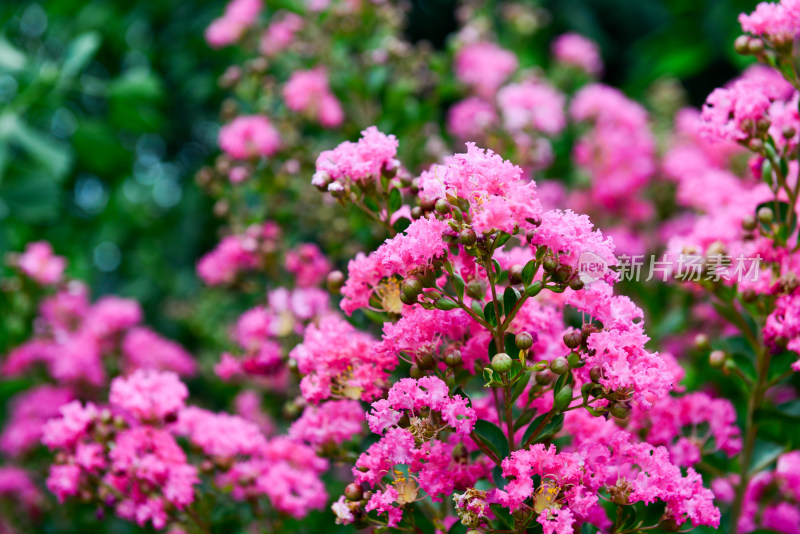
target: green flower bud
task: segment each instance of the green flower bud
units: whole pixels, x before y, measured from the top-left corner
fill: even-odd
[[[423,370],[431,370],[435,368],[436,362],[432,355],[428,353],[424,352],[423,353],[417,354],[415,362],[418,367]]]
[[[527,332],[522,332],[517,334],[515,338],[515,344],[518,349],[523,350],[527,350],[531,348],[533,344],[533,337]]]
[[[774,213],[772,209],[766,206],[763,206],[758,210],[757,215],[759,221],[764,224],[770,224],[774,219]]]
[[[556,269],[555,276],[559,281],[563,282],[568,280],[572,274],[572,268],[567,265],[561,265]]]
[[[417,278],[412,276],[405,279],[402,284],[401,289],[401,293],[406,296],[415,300],[418,295],[422,292],[423,286],[422,282]]]
[[[509,282],[512,285],[514,285],[522,283],[522,276],[523,266],[514,264],[510,267],[508,272]]]
[[[335,270],[330,273],[327,277],[327,287],[330,292],[334,294],[338,294],[345,282],[345,276],[341,271]]]
[[[599,366],[593,366],[590,370],[590,380],[596,384],[599,383],[601,378],[602,378],[602,368]]]
[[[727,359],[727,356],[725,352],[720,350],[713,350],[709,355],[709,365],[713,368],[720,369],[724,366]]]
[[[512,367],[513,361],[509,355],[505,353],[498,353],[492,358],[491,365],[493,370],[499,373],[506,373],[510,371]]]
[[[542,266],[545,271],[549,273],[553,273],[558,268],[558,264],[556,260],[551,255],[547,255],[542,262]]]
[[[749,54],[749,44],[750,38],[746,35],[739,35],[734,42],[734,49],[738,54],[745,55]]]
[[[472,280],[467,284],[466,288],[466,292],[469,297],[476,300],[482,300],[486,295],[486,286],[484,282],[479,280]]]
[[[579,291],[584,288],[584,283],[579,276],[574,276],[568,281],[568,286],[575,291]]]
[[[416,206],[411,209],[411,215],[412,219],[417,220],[423,217],[424,213],[420,206]]]
[[[566,358],[562,357],[558,357],[551,362],[549,367],[551,371],[555,374],[560,375],[566,374],[569,370],[569,364]]]
[[[574,349],[581,345],[582,337],[580,331],[572,329],[565,333],[563,337],[563,343],[570,349]]]
[[[537,373],[536,373],[534,377],[537,384],[544,386],[552,382],[554,375],[550,371],[546,369]]]
[[[360,484],[352,483],[347,485],[344,491],[344,494],[347,500],[352,501],[358,501],[362,499],[363,495],[363,490]]]
[[[448,201],[440,198],[435,203],[435,211],[443,216],[451,212],[451,207]]]
[[[466,228],[459,233],[459,239],[461,244],[468,247],[475,245],[477,241],[477,235],[474,230],[470,228]]]
[[[444,359],[445,363],[448,367],[453,368],[458,367],[463,362],[462,357],[460,350],[456,349],[448,349],[445,353]]]
[[[539,294],[543,288],[543,283],[539,280],[532,282],[532,284],[526,288],[525,292],[528,297],[533,297]]]
[[[750,38],[748,45],[748,53],[755,55],[759,54],[763,52],[765,47],[763,41],[758,38]]]
[[[415,379],[419,379],[425,376],[425,372],[418,366],[415,364],[411,366],[410,371],[410,377]]]
[[[742,223],[742,228],[746,231],[751,231],[755,230],[757,226],[757,222],[754,216],[748,215],[743,218]]]
[[[705,351],[710,349],[710,342],[708,337],[706,334],[700,333],[695,336],[694,341],[694,345],[698,350]]]
[[[619,401],[615,401],[610,404],[609,409],[609,413],[614,417],[618,419],[625,419],[629,416],[631,409],[630,405],[628,403]]]

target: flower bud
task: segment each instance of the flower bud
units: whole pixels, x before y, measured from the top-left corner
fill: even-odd
[[[602,369],[601,367],[596,365],[591,368],[589,373],[591,381],[597,384],[599,383],[602,377]]]
[[[434,206],[436,212],[442,215],[445,215],[451,212],[451,207],[448,201],[442,198],[441,198],[436,201]]]
[[[431,370],[435,368],[436,362],[432,355],[426,352],[422,352],[424,353],[417,354],[415,362],[418,367],[423,370]]]
[[[749,141],[748,146],[748,147],[751,151],[759,153],[763,150],[763,142],[760,140],[762,139],[754,138]]]
[[[563,282],[568,280],[572,274],[572,268],[567,265],[561,265],[556,269],[555,276],[559,281]]]
[[[552,373],[546,369],[535,374],[535,379],[536,383],[543,386],[551,383],[554,377]]]
[[[412,219],[417,220],[423,217],[423,211],[421,207],[417,206],[416,206],[411,209],[411,215]]]
[[[326,282],[328,290],[334,294],[338,294],[345,282],[345,276],[341,271],[335,270],[328,274]]]
[[[774,213],[772,209],[767,206],[763,206],[758,210],[757,215],[759,221],[764,224],[769,224],[773,221],[774,217]]]
[[[360,484],[352,483],[347,485],[344,491],[344,494],[347,500],[352,501],[358,501],[362,499],[363,495],[363,490]]]
[[[734,49],[738,54],[745,55],[749,54],[749,44],[750,38],[746,35],[739,35],[734,42]]]
[[[609,413],[614,417],[618,419],[625,419],[629,416],[631,409],[628,403],[619,401],[615,401],[610,404],[609,409]]]
[[[769,128],[771,124],[770,120],[765,117],[761,117],[756,122],[756,130],[761,133],[766,133]]]
[[[459,349],[449,349],[445,352],[444,359],[445,363],[448,367],[453,368],[458,367],[462,362],[462,355]]]
[[[406,296],[415,300],[418,295],[422,292],[423,286],[422,282],[417,278],[412,276],[405,279],[402,284],[401,289],[401,293]]]
[[[542,266],[545,271],[549,273],[553,273],[558,268],[558,264],[556,260],[551,255],[547,255],[542,262]]]
[[[477,241],[477,236],[474,230],[470,228],[466,228],[459,233],[459,239],[462,245],[469,247],[475,245]]]
[[[515,344],[518,349],[523,350],[527,350],[531,348],[534,342],[533,338],[531,334],[527,332],[522,332],[517,334],[515,338]]]
[[[469,452],[466,447],[463,443],[459,442],[453,449],[451,455],[454,460],[458,462],[464,462],[468,461],[469,457]]]
[[[436,199],[422,199],[420,202],[420,206],[422,210],[428,212],[428,211],[432,211],[435,207],[436,203]]]
[[[757,223],[755,217],[751,215],[746,215],[742,220],[742,228],[746,231],[752,231],[756,229]]]
[[[551,371],[555,374],[559,375],[563,375],[569,371],[569,364],[566,358],[562,357],[558,357],[551,362],[549,367]]]
[[[425,376],[425,373],[418,365],[414,364],[415,365],[411,365],[409,373],[410,377],[415,379],[419,379]]]
[[[580,346],[582,339],[581,332],[576,329],[571,329],[563,335],[563,340],[564,344],[570,349],[575,349]]]
[[[534,230],[528,230],[526,234],[526,241],[530,244],[531,244],[536,235],[536,231]]]
[[[792,138],[796,135],[797,131],[794,127],[790,125],[787,125],[783,127],[782,132],[782,136],[787,140]]]
[[[577,276],[573,276],[568,282],[568,286],[575,291],[579,291],[583,288],[585,284],[581,278]]]
[[[748,45],[748,53],[755,55],[762,53],[764,50],[764,44],[762,40],[758,38],[750,38]]]
[[[480,280],[472,280],[467,284],[466,288],[466,292],[469,297],[476,300],[482,300],[486,295],[486,287],[485,283]]]
[[[508,272],[509,282],[512,285],[514,285],[522,283],[522,276],[523,266],[516,264],[510,267]]]
[[[700,333],[695,336],[694,341],[694,346],[699,350],[705,351],[710,349],[710,342],[707,335]]]
[[[709,358],[709,365],[713,368],[720,369],[724,366],[727,359],[727,356],[725,352],[720,350],[715,350],[710,353]]]
[[[410,191],[412,195],[417,195],[419,192],[419,179],[417,178],[413,178],[410,183]],[[413,208],[412,211],[413,213]]]
[[[505,353],[498,353],[492,358],[491,365],[493,370],[499,373],[506,373],[510,371],[512,367],[513,361],[509,355]]]
[[[754,289],[748,288],[742,291],[742,300],[747,303],[751,303],[757,300],[758,296]]]

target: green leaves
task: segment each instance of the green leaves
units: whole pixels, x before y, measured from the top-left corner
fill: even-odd
[[[536,260],[530,260],[524,267],[522,272],[522,276],[523,282],[526,287],[530,286],[536,273],[538,269],[538,265]]]
[[[514,288],[509,286],[505,289],[503,297],[503,302],[504,306],[505,314],[510,314],[519,300],[520,296],[519,292]]]
[[[485,420],[478,420],[474,429],[475,433],[480,439],[495,455],[499,461],[509,455],[509,445],[506,437],[501,429],[497,425]]]
[[[527,443],[532,439],[531,443],[538,443],[546,440],[560,431],[563,426],[564,418],[564,413],[553,415],[549,412],[534,419],[529,426],[523,436],[522,441],[523,444]],[[551,416],[549,421],[541,427],[537,433],[537,429],[548,416]]]
[[[100,46],[101,38],[97,32],[87,32],[78,36],[70,42],[66,52],[64,61],[61,70],[61,78],[64,79],[73,77],[82,71],[89,63]]]

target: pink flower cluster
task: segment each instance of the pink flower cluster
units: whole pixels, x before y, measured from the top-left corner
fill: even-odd
[[[87,291],[84,286],[75,283],[41,302],[39,321],[42,333],[11,351],[2,366],[2,374],[9,376],[19,376],[38,363],[44,364],[50,376],[60,382],[73,384],[84,383],[99,387],[107,379],[102,357],[113,354],[121,345],[123,349],[119,366],[132,372],[137,368],[165,369],[185,374],[193,374],[195,370],[194,362],[183,349],[148,330],[143,339],[142,328],[136,328],[142,319],[142,312],[136,301],[109,296],[101,298],[94,304],[89,303]]]
[[[774,349],[779,349],[781,345],[794,352],[800,354],[800,294],[796,293],[781,296],[776,300],[774,311],[768,316],[764,329],[765,342]],[[800,358],[791,366],[795,371],[800,372]]]
[[[17,263],[18,268],[27,276],[38,283],[46,286],[58,284],[62,278],[63,272],[66,267],[66,259],[60,256],[54,255],[52,247],[49,242],[43,241],[28,243],[24,253],[19,256]]]
[[[73,393],[69,388],[49,385],[42,385],[30,389],[13,397],[9,404],[7,420],[0,436],[0,451],[11,457],[18,457],[26,453],[38,445],[42,436],[42,427],[50,419],[58,415],[60,407],[73,400]]]
[[[205,32],[205,39],[211,47],[220,48],[234,43],[240,39],[244,33],[257,19],[262,9],[262,0],[231,0],[226,7],[223,16],[214,20]]]
[[[748,14],[743,13],[739,15],[739,21],[744,31],[758,36],[762,36],[777,44],[784,44],[792,41],[800,32],[800,3],[795,0],[784,0],[778,3],[768,2],[760,2],[752,13]]]
[[[259,266],[261,256],[271,252],[275,247],[274,243],[280,236],[280,229],[273,223],[268,222],[261,225],[252,225],[242,234],[225,236],[215,248],[200,259],[197,266],[197,273],[205,283],[212,286],[232,283],[241,272],[253,270]]]
[[[431,201],[451,195],[469,201],[472,230],[479,234],[487,234],[500,230],[510,233],[514,233],[515,228],[524,229],[534,228],[531,221],[541,219],[542,210],[535,191],[535,183],[523,180],[522,169],[491,151],[479,148],[473,143],[467,143],[467,153],[455,155],[446,159],[445,164],[432,166],[429,171],[424,171],[419,178],[420,199]]]
[[[334,128],[340,125],[344,119],[344,113],[339,102],[330,90],[327,73],[324,67],[318,67],[313,69],[293,72],[283,89],[282,94],[288,108],[293,111],[303,113],[313,118],[325,128]]]
[[[294,440],[308,443],[314,446],[337,445],[349,441],[362,434],[365,417],[364,411],[358,401],[352,400],[333,400],[318,405],[308,405],[299,419],[292,424],[288,432],[289,437]]]
[[[603,63],[596,43],[576,33],[567,33],[561,35],[553,41],[551,47],[554,59],[559,63],[575,66],[583,70],[587,73],[593,76],[600,76],[603,71]]]
[[[221,149],[233,159],[241,160],[272,156],[281,148],[281,138],[279,132],[272,124],[268,118],[260,115],[241,115],[220,129],[218,141]]]
[[[139,369],[128,377],[118,377],[113,380],[110,387],[109,402],[112,407],[117,408],[123,413],[129,414],[142,422],[153,422],[174,421],[184,406],[185,400],[188,396],[188,390],[175,373],[169,372],[157,372]]]
[[[496,490],[494,497],[503,505],[514,511],[530,497],[534,500],[534,508],[539,514],[538,521],[544,525],[545,531],[568,534],[579,524],[590,523],[602,529],[608,527],[608,519],[599,507],[597,492],[604,487],[614,504],[625,505],[640,502],[647,504],[660,500],[667,504],[665,515],[680,525],[689,520],[695,525],[719,526],[720,512],[713,504],[713,493],[702,486],[702,478],[690,467],[683,476],[680,468],[670,462],[668,452],[665,448],[634,442],[626,431],[617,431],[604,443],[588,442],[569,452],[558,452],[555,446],[533,445],[527,450],[515,451],[502,462],[502,476],[511,479],[502,490]],[[535,487],[533,476],[539,476],[540,484]]]
[[[592,184],[589,194],[593,202],[613,211],[640,220],[650,216],[650,211],[637,196],[656,170],[655,155],[655,141],[649,129],[647,113],[640,105],[630,100],[616,89],[600,84],[592,84],[581,89],[575,96],[570,107],[570,114],[575,121],[591,121],[593,128],[576,143],[573,154],[576,164],[589,174]]]
[[[349,315],[358,308],[369,306],[369,302],[374,293],[380,299],[384,309],[399,313],[403,306],[399,298],[399,284],[394,277],[398,276],[403,278],[413,273],[423,273],[431,266],[434,259],[443,257],[446,253],[446,246],[442,236],[450,230],[445,222],[431,218],[422,218],[411,223],[404,233],[388,240],[369,256],[361,254],[348,263],[348,277],[341,291],[344,298],[341,303],[342,309]]]
[[[416,500],[420,489],[435,501],[471,486],[481,476],[485,475],[486,467],[479,463],[471,463],[466,454],[462,457],[455,453],[456,448],[465,449],[459,438],[472,432],[477,416],[465,399],[458,395],[450,396],[447,384],[435,377],[426,377],[418,380],[401,378],[390,390],[387,398],[373,403],[373,408],[367,419],[371,430],[383,437],[359,457],[353,470],[356,484],[377,488],[364,509],[387,514],[389,526],[396,526],[402,518],[404,505]],[[350,523],[354,519],[341,498],[333,507],[340,523]],[[401,463],[408,467],[408,478],[394,467]],[[401,414],[408,416],[408,423],[400,427]],[[444,431],[452,432],[450,438],[444,439]]]
[[[263,34],[261,38],[259,50],[264,55],[270,57],[278,54],[290,46],[295,38],[295,34],[301,30],[303,26],[303,18],[299,15],[289,12],[278,16],[274,16],[272,21]]]
[[[300,287],[309,287],[319,285],[325,278],[332,268],[330,263],[318,246],[312,243],[304,243],[286,252],[285,267],[287,271],[293,275],[295,284]]]
[[[518,63],[516,56],[510,51],[505,50],[493,43],[487,42],[479,42],[465,45],[457,54],[454,61],[454,69],[457,78],[465,84],[475,89],[479,96],[490,99],[507,78],[517,69]]]
[[[318,324],[312,324],[306,329],[303,341],[290,352],[289,357],[297,362],[297,368],[303,376],[300,386],[304,398],[314,404],[331,397],[337,398],[372,400],[381,394],[388,378],[388,372],[396,366],[396,358],[378,354],[372,350],[373,341],[370,336],[357,330],[335,314],[321,318]]]
[[[499,122],[497,113],[491,103],[479,97],[469,97],[454,104],[449,110],[447,120],[447,128],[450,133],[461,139],[468,140],[474,140],[496,126]]]
[[[529,129],[549,135],[556,135],[564,129],[566,122],[564,112],[565,96],[542,80],[531,79],[519,83],[507,85],[498,91],[497,96],[498,105],[502,113],[505,127],[512,132]]]
[[[362,136],[356,143],[347,141],[340,144],[335,149],[322,152],[318,157],[316,163],[316,170],[311,183],[320,188],[325,188],[329,191],[341,190],[344,182],[350,179],[360,183],[366,184],[379,178],[382,172],[396,170],[400,164],[396,159],[398,142],[395,136],[381,133],[374,125],[361,132]]]

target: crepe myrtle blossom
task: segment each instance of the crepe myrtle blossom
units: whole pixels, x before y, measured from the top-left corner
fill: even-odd
[[[574,66],[583,70],[588,74],[594,76],[600,76],[603,71],[603,63],[596,43],[577,33],[565,33],[556,38],[551,45],[551,50],[555,61],[562,64]]]
[[[507,85],[498,91],[497,97],[498,105],[503,117],[505,127],[512,131],[528,129],[548,135],[555,135],[561,132],[566,124],[564,109],[566,99],[564,95],[559,92],[544,81],[530,79],[519,83]]]
[[[262,0],[231,0],[226,6],[223,16],[214,20],[205,32],[205,38],[209,45],[215,48],[220,48],[234,43],[240,39],[244,33],[257,19],[262,9]]]
[[[288,108],[293,111],[304,113],[313,118],[326,128],[334,128],[340,125],[344,119],[344,113],[339,102],[329,88],[327,71],[321,66],[310,70],[293,72],[283,89],[282,94]]]
[[[493,105],[488,101],[478,97],[469,97],[454,104],[448,112],[447,121],[447,131],[459,138],[473,140],[485,134],[498,124],[498,115]]]
[[[518,63],[515,55],[493,43],[487,42],[477,42],[465,46],[459,50],[455,58],[454,66],[456,77],[466,85],[474,88],[480,97],[491,98],[506,79],[516,70]]]
[[[784,0],[780,2],[762,2],[758,4],[753,12],[748,14],[744,13],[740,14],[738,19],[744,31],[756,36],[764,37],[776,45],[784,45],[792,42],[800,32],[800,4],[793,0]]]
[[[61,280],[66,264],[65,258],[55,255],[49,242],[43,241],[29,243],[25,250],[18,258],[16,263],[19,269],[27,276],[38,283],[46,286],[58,284]]]
[[[295,34],[303,28],[303,18],[299,15],[288,12],[273,17],[273,19],[262,35],[260,42],[259,49],[262,54],[269,57],[276,55],[290,46],[295,39]]]
[[[361,184],[367,184],[379,178],[382,172],[389,172],[398,170],[399,163],[396,158],[398,142],[395,136],[383,134],[374,125],[361,132],[362,137],[356,142],[345,141],[332,150],[324,151],[319,155],[316,161],[316,172],[313,177],[312,184],[321,189],[331,191],[333,186],[337,184],[341,186],[349,179]]]
[[[218,141],[221,149],[233,159],[241,160],[273,156],[281,146],[280,134],[272,124],[267,117],[259,115],[244,115],[237,117],[220,129]]]
[[[168,421],[176,419],[180,410],[184,407],[184,402],[188,395],[188,390],[175,373],[144,370],[137,370],[127,378],[119,377],[113,380],[111,384],[109,399],[110,405],[132,415],[142,421]]]

